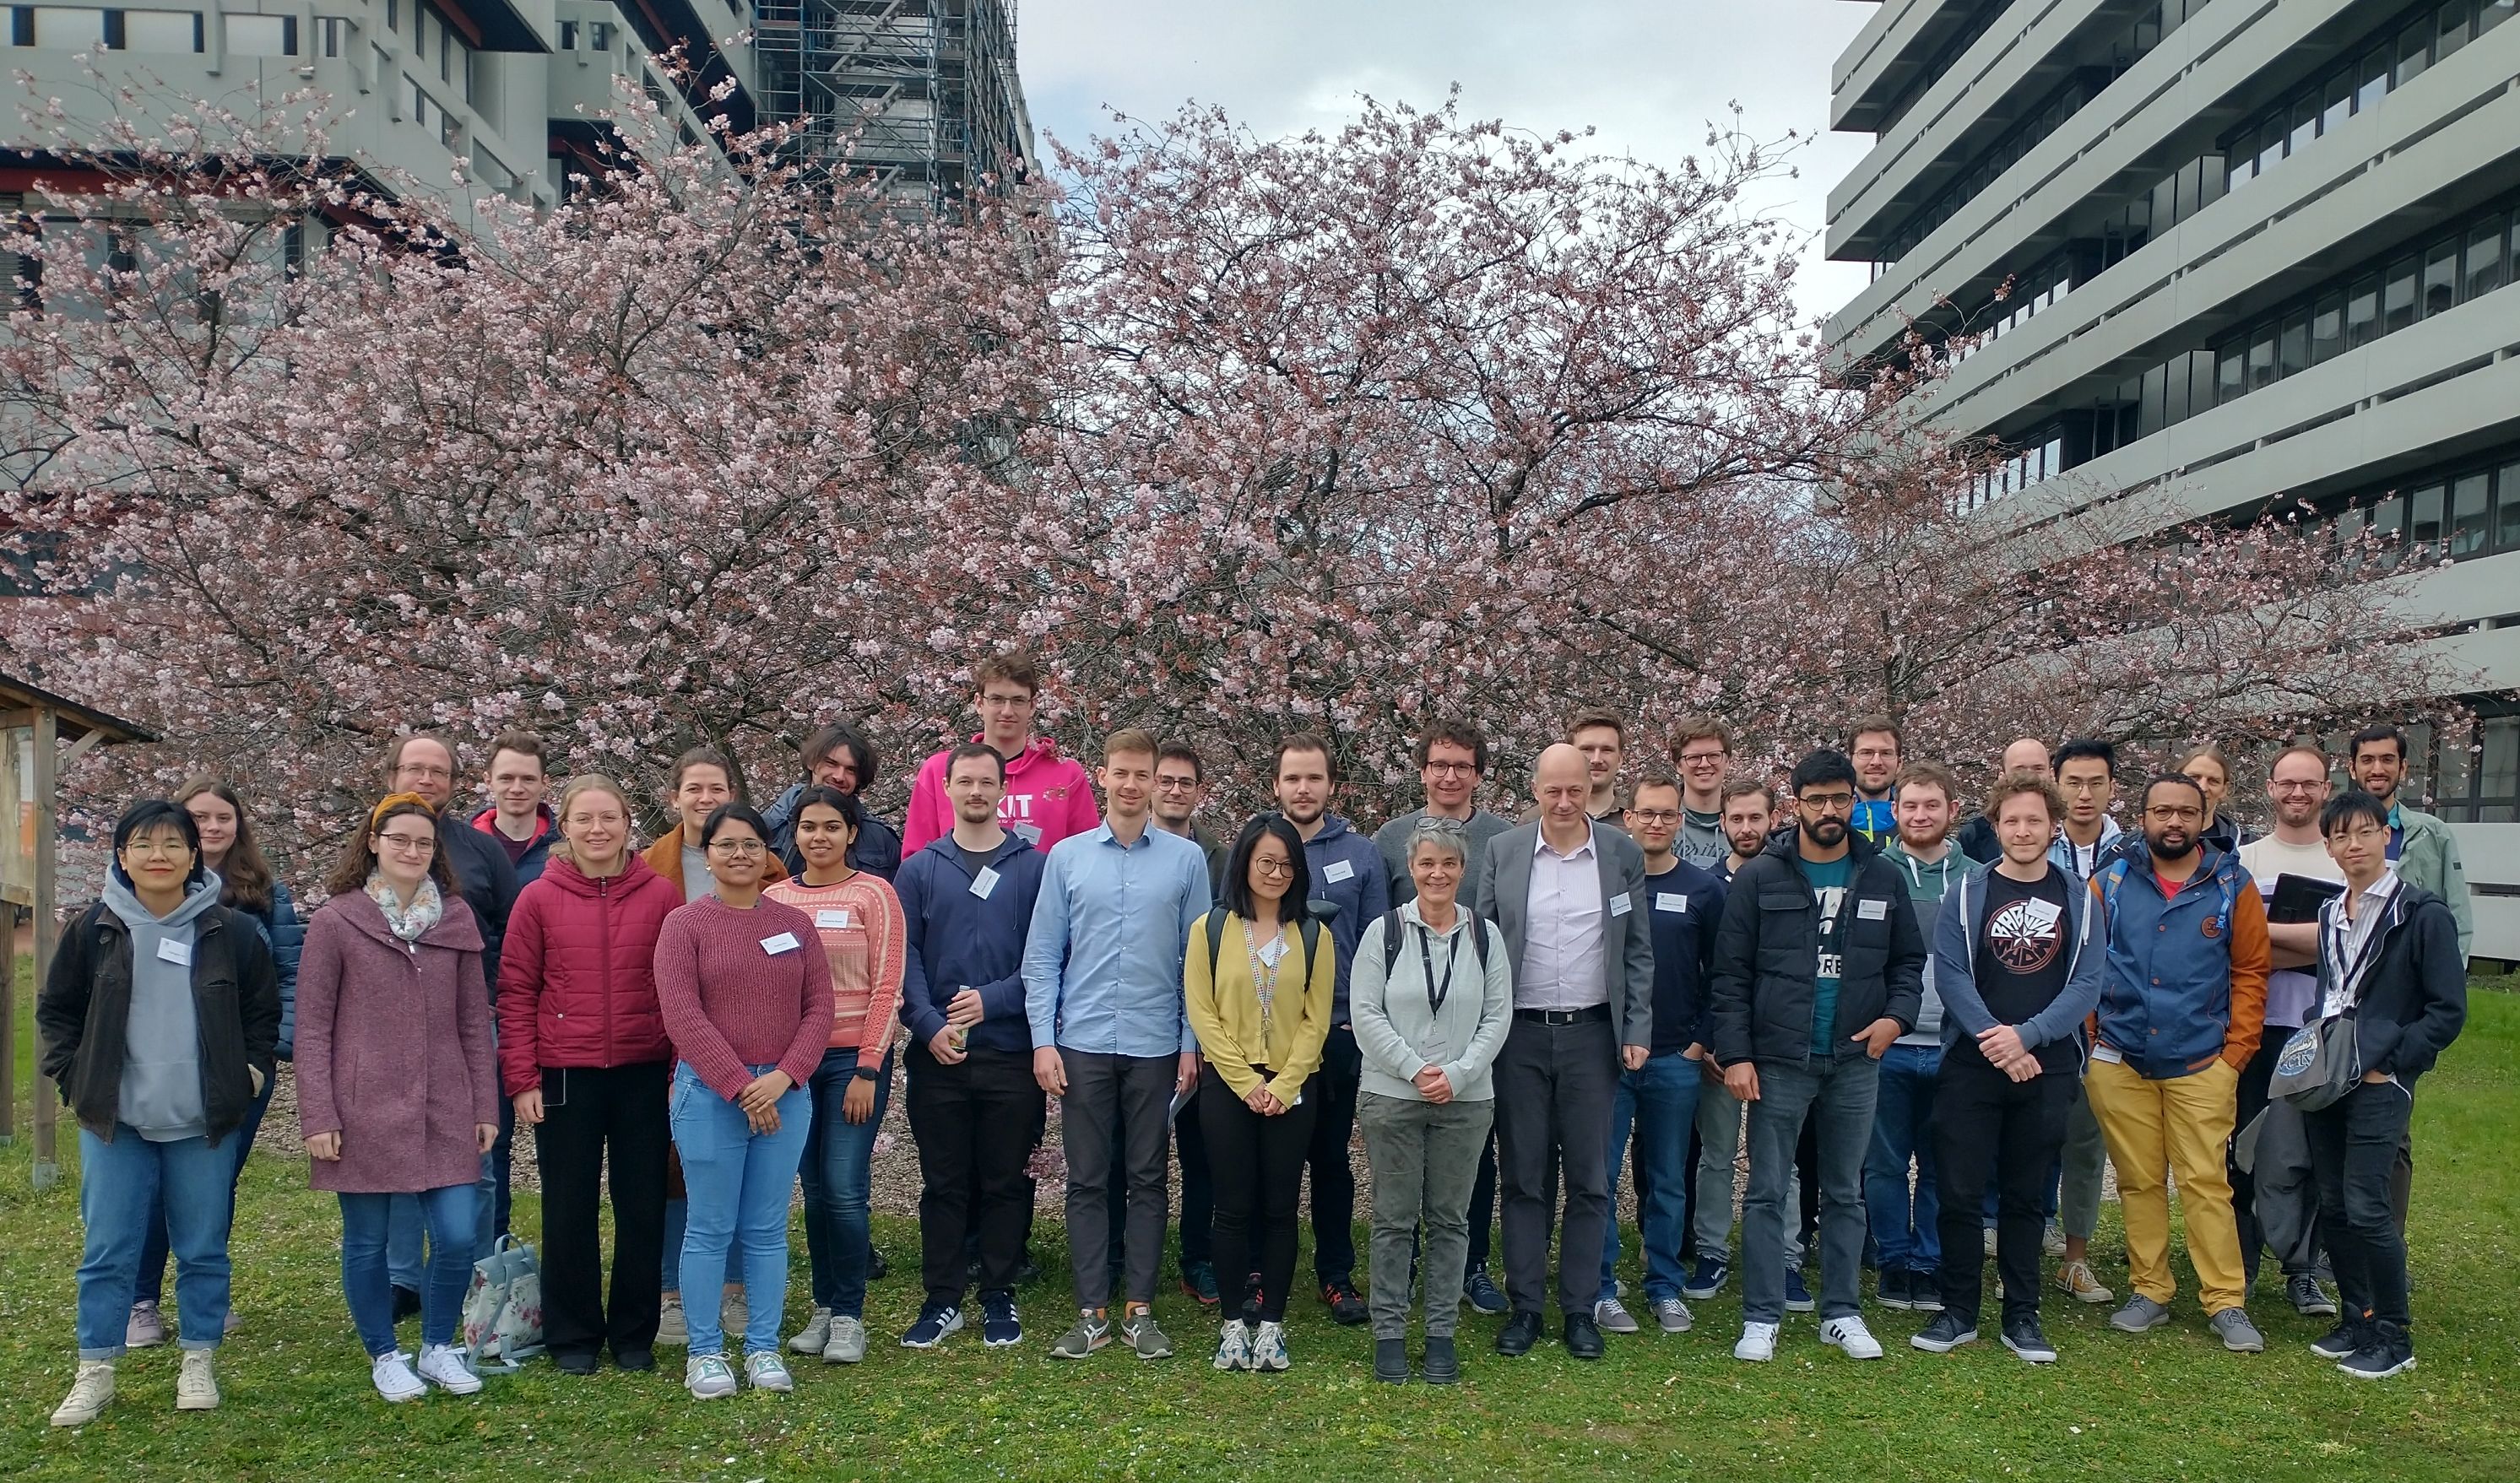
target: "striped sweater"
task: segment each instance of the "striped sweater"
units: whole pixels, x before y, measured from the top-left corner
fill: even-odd
[[[766,886],[764,896],[793,907],[814,921],[829,962],[835,1013],[828,1046],[834,1049],[858,1049],[861,1066],[879,1066],[892,1042],[904,976],[907,934],[902,908],[890,883],[862,870],[834,885],[809,886],[793,876]]]

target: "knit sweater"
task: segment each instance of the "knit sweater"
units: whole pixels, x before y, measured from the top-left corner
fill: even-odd
[[[906,928],[900,901],[888,881],[862,870],[837,884],[811,887],[793,876],[766,887],[765,897],[796,908],[813,920],[826,955],[833,992],[834,1015],[828,1046],[833,1049],[857,1049],[861,1066],[878,1067],[893,1040],[904,975]]]
[[[710,1089],[732,1101],[753,1078],[749,1067],[774,1064],[800,1087],[808,1082],[830,1041],[834,1007],[828,957],[813,950],[818,937],[812,917],[766,897],[750,909],[731,908],[712,894],[678,909],[667,918],[656,942],[655,980],[666,1028],[678,1054]]]

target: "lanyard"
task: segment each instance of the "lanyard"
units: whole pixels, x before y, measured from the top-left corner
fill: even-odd
[[[1245,921],[1246,954],[1260,1016],[1264,1054],[1274,1018],[1274,1000],[1279,978],[1279,966],[1282,962],[1282,952],[1276,963],[1265,960],[1249,924]]]
[[[1420,923],[1418,928],[1423,975],[1432,1012],[1439,1014],[1449,995],[1460,953],[1461,936],[1458,929],[1453,937],[1444,975],[1439,986],[1433,970],[1428,930]]]

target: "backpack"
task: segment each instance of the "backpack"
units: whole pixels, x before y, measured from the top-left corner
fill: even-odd
[[[2133,863],[2131,856],[2121,853],[2117,858],[2098,872],[2094,878],[2099,884],[2103,909],[2113,925],[2117,893]],[[2234,874],[2218,869],[2216,876],[2221,891],[2219,914],[2223,932],[2228,935],[2236,906],[2237,877]]]
[[[505,1235],[495,1241],[492,1254],[476,1262],[462,1314],[461,1332],[469,1368],[476,1374],[514,1373],[524,1360],[543,1352],[542,1304],[538,1267],[532,1247]]]
[[[1384,943],[1385,976],[1387,980],[1397,965],[1403,933],[1400,908],[1393,908],[1381,919],[1385,933]],[[1468,914],[1475,956],[1483,977],[1487,963],[1487,921],[1474,914]]]
[[[1308,911],[1299,921],[1299,933],[1304,969],[1298,983],[1310,984],[1310,965],[1316,952],[1322,923]],[[1215,978],[1220,958],[1226,918],[1228,914],[1221,906],[1206,914],[1206,930],[1211,981]]]

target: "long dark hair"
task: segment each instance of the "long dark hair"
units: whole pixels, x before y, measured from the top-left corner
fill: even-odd
[[[175,795],[174,802],[188,811],[190,802],[201,795],[212,795],[229,806],[236,817],[235,840],[217,869],[222,882],[222,905],[260,917],[269,915],[274,902],[274,874],[260,848],[248,811],[234,787],[224,781],[204,774],[188,780]]]
[[[461,888],[453,868],[448,840],[449,822],[417,794],[403,793],[387,797],[354,830],[326,886],[332,896],[363,892],[379,862],[371,840],[390,820],[408,815],[425,818],[432,824],[436,844],[430,856],[429,876],[436,881],[442,896],[453,897]]]
[[[1249,922],[1256,918],[1249,883],[1249,865],[1257,843],[1265,835],[1275,836],[1287,848],[1293,870],[1278,914],[1281,923],[1302,920],[1310,894],[1309,869],[1302,837],[1282,814],[1267,813],[1255,817],[1245,825],[1228,858],[1220,894],[1225,911]]]

